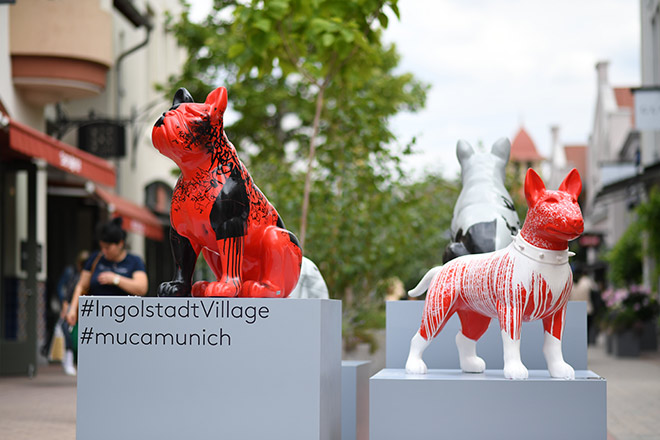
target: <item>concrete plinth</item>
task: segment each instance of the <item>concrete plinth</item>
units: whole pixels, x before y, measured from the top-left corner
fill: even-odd
[[[502,370],[489,370],[481,374],[463,373],[459,370],[430,370],[426,375],[408,375],[401,369],[383,369],[370,379],[370,440],[394,440],[420,438],[525,440],[530,439],[603,439],[607,438],[606,423],[606,381],[589,370],[577,370],[575,380],[552,379],[546,370],[530,370],[530,379],[517,381],[504,379]]]
[[[81,299],[80,309],[77,419],[77,436],[78,440],[191,438],[196,439],[308,439],[333,440],[341,437],[341,302],[336,300],[294,299],[148,298],[86,297]]]

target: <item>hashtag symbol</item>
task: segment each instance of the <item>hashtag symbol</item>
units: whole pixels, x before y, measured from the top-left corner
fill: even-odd
[[[86,300],[85,300],[82,306],[81,312],[81,316],[84,317],[90,316],[92,314],[94,307],[94,300],[88,299]]]
[[[81,344],[85,344],[89,343],[92,339],[94,333],[93,328],[86,327],[83,331],[80,337],[81,343]]]

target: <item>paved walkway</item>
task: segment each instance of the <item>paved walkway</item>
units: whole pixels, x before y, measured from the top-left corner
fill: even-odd
[[[588,349],[588,367],[597,374],[607,379],[607,418],[609,438],[615,440],[660,440],[660,353],[643,353],[641,357],[633,359],[625,358],[615,358],[606,354],[601,347]]]
[[[38,373],[35,378],[19,377],[0,377],[0,438],[10,440],[73,440],[76,436],[76,378],[65,375],[60,364],[39,366]]]
[[[32,379],[21,377],[10,378],[0,377],[0,438],[11,440],[75,440],[76,398],[76,379],[64,375],[60,365],[41,366],[38,375]],[[660,440],[660,353],[644,354],[640,359],[618,359],[607,355],[601,347],[589,348],[588,359],[590,369],[607,379],[607,392],[608,400],[607,411],[609,440]]]

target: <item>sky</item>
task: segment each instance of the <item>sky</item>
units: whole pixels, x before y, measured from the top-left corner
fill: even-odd
[[[425,108],[419,112],[399,114],[392,119],[392,128],[402,146],[413,137],[417,139],[415,155],[406,161],[407,168],[417,175],[426,172],[440,173],[449,178],[456,177],[461,170],[454,152],[457,141],[463,138],[474,146],[482,143],[487,149],[500,137],[513,138],[521,126],[526,129],[542,155],[551,157],[550,126],[559,125],[560,142],[567,144],[587,144],[592,127],[596,97],[596,62],[609,61],[609,81],[614,86],[638,86],[640,82],[640,41],[639,0],[399,0],[400,21],[393,17],[384,35],[385,42],[395,44],[401,57],[399,72],[411,72],[420,80],[430,85]],[[205,0],[199,3],[198,10],[203,10]]]

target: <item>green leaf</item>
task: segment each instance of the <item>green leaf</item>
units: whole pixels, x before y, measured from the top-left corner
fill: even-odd
[[[313,34],[319,34],[327,32],[332,32],[337,29],[337,25],[328,20],[321,18],[315,18],[310,21],[310,29]]]
[[[242,43],[238,42],[229,47],[228,52],[227,54],[229,58],[236,58],[238,55],[242,54],[245,49],[245,45]]]
[[[327,47],[332,46],[335,41],[335,38],[333,34],[329,33],[325,33],[322,37],[322,42],[325,47]]]
[[[378,19],[380,24],[383,28],[387,28],[389,20],[386,14],[381,12],[378,16]]]
[[[268,0],[266,3],[268,10],[269,15],[275,20],[282,20],[286,15],[288,11],[289,7],[289,0]]]
[[[390,3],[390,7],[391,9],[394,13],[398,20],[399,19],[400,21],[400,13],[396,0]]]
[[[355,37],[353,32],[347,29],[342,29],[341,32],[341,34],[345,42],[350,44],[351,43],[354,41]]]
[[[271,21],[265,18],[261,18],[261,19],[256,20],[254,24],[254,27],[267,33],[271,31]]]

